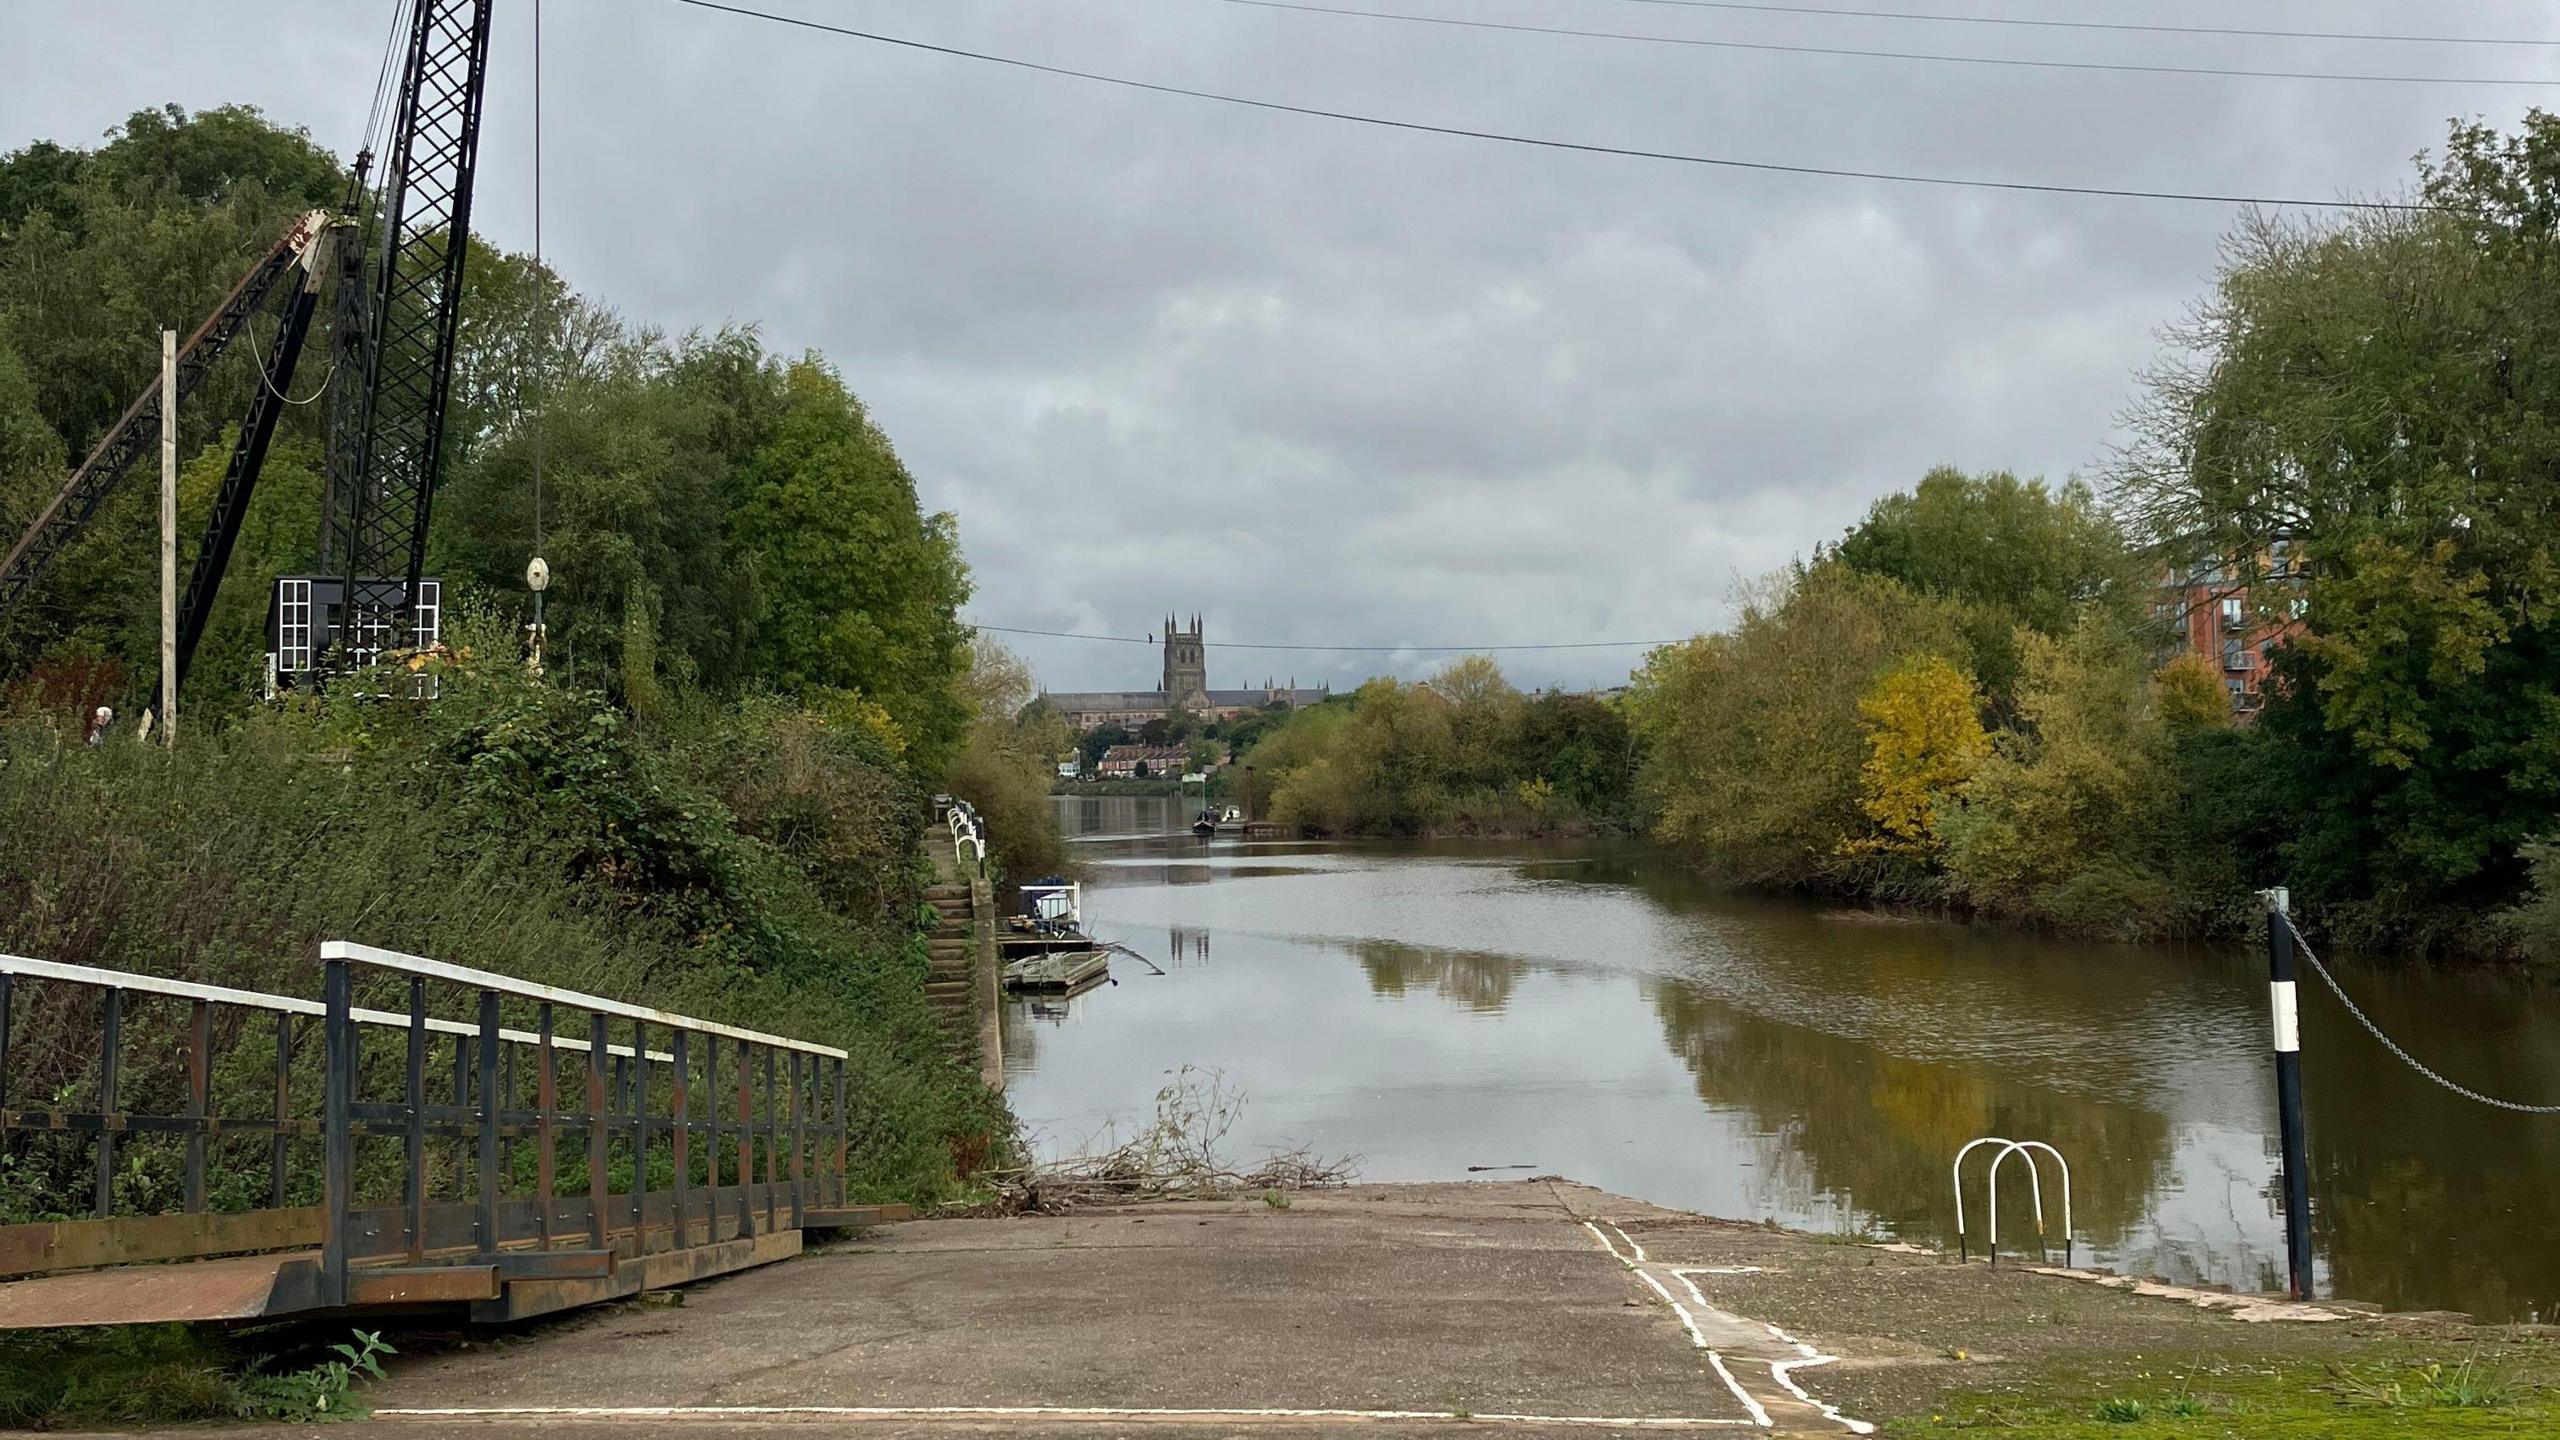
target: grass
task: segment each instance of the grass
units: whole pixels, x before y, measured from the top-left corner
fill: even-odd
[[[2544,1349],[2521,1350],[2519,1356],[2429,1354],[2404,1348],[2343,1362],[2232,1363],[2225,1360],[2143,1370],[2136,1356],[2097,1371],[2061,1369],[2000,1389],[1961,1392],[1941,1398],[1930,1414],[1894,1421],[1885,1432],[1897,1440],[1967,1431],[2030,1440],[2089,1440],[2130,1435],[2185,1440],[2379,1440],[2389,1437],[2539,1436],[2560,1433],[2560,1389],[2555,1389]]]
[[[250,1419],[311,1422],[359,1418],[366,1413],[360,1389],[382,1375],[378,1358],[393,1351],[378,1334],[360,1331],[323,1343],[331,1332],[307,1327],[271,1327],[230,1337],[199,1327],[162,1325],[46,1332],[0,1341],[0,1426],[165,1425],[211,1420]]]

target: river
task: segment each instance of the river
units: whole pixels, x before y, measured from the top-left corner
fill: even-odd
[[[1383,1181],[1563,1174],[1622,1194],[1710,1214],[1955,1247],[1948,1165],[1959,1145],[1986,1132],[2050,1142],[2070,1161],[2079,1260],[2172,1279],[2279,1290],[2284,1275],[2263,965],[2249,950],[2109,946],[1716,892],[1658,853],[1636,845],[1148,840],[1180,817],[1174,801],[1060,798],[1083,867],[1089,927],[1146,955],[1168,973],[1115,958],[1115,984],[1066,1001],[1007,1001],[1005,1045],[1012,1107],[1052,1154],[1127,1133],[1181,1066],[1213,1068],[1245,1100],[1231,1141],[1241,1155],[1283,1145],[1357,1156],[1362,1178]],[[2306,976],[2302,1035],[2321,1292],[2401,1309],[2452,1308],[2503,1321],[2560,1316],[2560,1120],[2494,1112],[2429,1086],[2386,1055]],[[2536,1101],[2560,1096],[2560,994],[2503,977],[2338,964],[2341,981],[2416,1054],[2481,1090]],[[2004,1251],[2034,1231],[2015,1161],[2002,1175]],[[1978,1254],[1981,1176],[1967,1167]]]

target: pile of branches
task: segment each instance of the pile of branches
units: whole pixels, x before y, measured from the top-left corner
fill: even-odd
[[[1185,1066],[1155,1095],[1155,1119],[1131,1139],[1117,1143],[1112,1129],[1073,1155],[999,1178],[999,1213],[1061,1213],[1080,1205],[1147,1199],[1201,1199],[1341,1186],[1356,1178],[1356,1157],[1320,1158],[1305,1147],[1274,1149],[1248,1164],[1221,1150],[1243,1107],[1244,1095],[1228,1087],[1220,1071]]]

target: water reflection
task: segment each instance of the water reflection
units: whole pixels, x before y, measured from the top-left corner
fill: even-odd
[[[1386,941],[1358,941],[1348,948],[1367,975],[1374,995],[1399,998],[1424,990],[1471,1012],[1497,1014],[1504,1010],[1527,965],[1514,956],[1409,945]]]
[[[2281,1279],[2262,977],[2250,954],[2093,946],[1719,895],[1644,850],[1461,845],[1202,845],[1188,839],[1094,847],[1086,909],[1099,934],[1139,947],[1169,970],[1072,1000],[1008,1009],[1007,1049],[1017,1113],[1060,1141],[1144,1109],[1166,1072],[1186,1063],[1219,1066],[1249,1097],[1243,1139],[1362,1153],[1364,1173],[1380,1180],[1458,1178],[1476,1164],[1528,1163],[1661,1203],[1820,1228],[1863,1224],[1934,1245],[1953,1243],[1946,1165],[1963,1141],[1987,1132],[2050,1141],[2071,1159],[2082,1252],[2130,1270],[2265,1289]],[[2560,1172],[2560,1125],[2478,1109],[2410,1077],[2322,997],[2306,997],[2304,1021],[2318,1251],[2337,1293],[2403,1308],[2441,1306],[2507,1319],[2550,1314],[2560,1278],[2546,1196]],[[2503,980],[2357,970],[2345,979],[2416,1050],[2482,1088],[2534,1098],[2560,1094],[2560,997]],[[2003,1237],[2033,1233],[2021,1183],[2004,1185]],[[1123,802],[1099,820],[1144,834],[1150,818]]]

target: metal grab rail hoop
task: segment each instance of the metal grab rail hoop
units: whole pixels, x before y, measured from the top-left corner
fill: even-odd
[[[844,1050],[367,946],[333,940],[321,946],[321,1001],[0,955],[0,1148],[90,1191],[87,1217],[0,1226],[0,1275],[56,1277],[0,1287],[0,1327],[67,1322],[59,1304],[22,1287],[65,1284],[71,1272],[142,1261],[263,1257],[256,1295],[228,1294],[229,1309],[190,1310],[184,1282],[155,1287],[135,1319],[241,1318],[363,1305],[468,1302],[474,1319],[518,1318],[797,1254],[802,1229],[884,1219],[881,1211],[846,1204],[850,1128]],[[164,1018],[136,1000],[184,1002],[184,1044],[154,1049]],[[400,1011],[355,1005],[358,991],[406,991]],[[96,1004],[96,1045],[83,1052],[75,1017]],[[430,1013],[430,1000],[458,992],[468,1020]],[[48,1108],[12,1108],[30,1081],[52,1097]],[[239,1147],[263,1149],[263,1177]]]
[[[2015,1141],[1996,1136],[1982,1136],[1960,1147],[1951,1166],[1960,1262],[1970,1260],[1962,1184],[1962,1167],[1965,1157],[1979,1146],[1998,1145],[1988,1168],[1987,1189],[1989,1263],[1996,1266],[1998,1231],[1997,1183],[2000,1167],[2012,1153],[2024,1153],[2031,1189],[2031,1202],[2036,1218],[2038,1256],[2041,1262],[2047,1249],[2039,1169],[2034,1152],[2040,1151],[2051,1157],[2059,1169],[2062,1191],[2062,1215],[2066,1268],[2071,1266],[2075,1252],[2069,1165],[2057,1149],[2042,1141]]]

